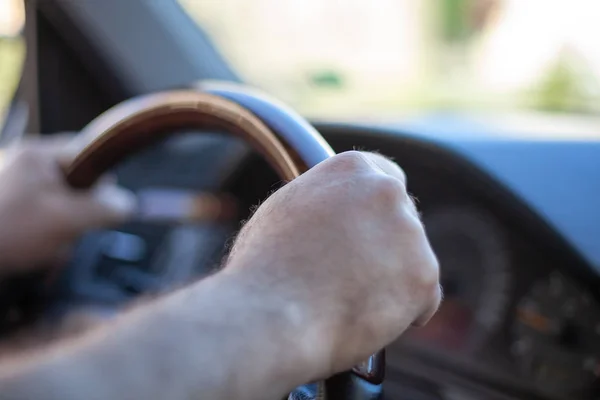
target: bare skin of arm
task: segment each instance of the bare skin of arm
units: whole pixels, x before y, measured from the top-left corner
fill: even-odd
[[[219,274],[191,287],[176,293],[153,304],[124,315],[117,321],[96,330],[78,340],[60,344],[49,351],[6,363],[0,372],[0,399],[46,399],[50,400],[103,399],[274,399],[297,385],[315,378],[306,366],[319,361],[306,359],[309,354],[308,338],[297,324],[304,318],[296,313],[294,305],[284,306],[280,297],[271,299],[259,293],[253,284],[248,284],[246,277],[227,274]]]
[[[297,385],[345,370],[392,341],[410,325],[425,323],[436,310],[440,300],[437,262],[428,242],[414,206],[406,191],[405,176],[397,165],[377,155],[349,151],[324,162],[272,195],[258,210],[240,233],[224,269],[210,278],[125,314],[116,320],[81,337],[0,365],[0,399],[173,399],[277,399]]]

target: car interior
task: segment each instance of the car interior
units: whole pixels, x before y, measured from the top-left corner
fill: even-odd
[[[416,123],[314,119],[304,131],[320,133],[326,145],[314,139],[308,157],[288,136],[289,152],[296,151],[307,169],[312,152],[328,151],[327,143],[336,153],[356,149],[377,151],[396,160],[406,172],[409,190],[416,199],[429,238],[440,261],[444,300],[437,315],[423,328],[412,328],[385,349],[384,398],[403,400],[497,399],[582,400],[600,399],[600,214],[596,209],[599,203],[600,141],[573,135],[567,138],[516,136],[486,124],[444,117]],[[82,238],[58,282],[49,290],[36,288],[19,293],[22,308],[51,321],[82,307],[110,315],[140,296],[164,291],[209,274],[218,268],[234,236],[254,208],[286,180],[267,151],[222,124],[199,124],[185,120],[168,125],[158,141],[123,142],[121,154],[80,173],[114,172],[120,184],[148,198],[149,216],[112,230],[92,232]],[[252,106],[245,84],[205,30],[191,18],[177,1],[115,0],[94,1],[40,0],[26,2],[25,38],[28,55],[20,84],[6,115],[1,140],[7,144],[16,132],[40,132],[45,135],[90,130],[88,123],[125,100],[156,99],[166,93],[203,91],[234,100],[267,122],[259,108]],[[161,205],[206,195],[228,212],[190,217],[161,215]],[[81,186],[92,182],[94,177],[84,177]],[[11,296],[25,286],[11,288]]]

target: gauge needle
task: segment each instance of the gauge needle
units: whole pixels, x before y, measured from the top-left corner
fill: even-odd
[[[528,326],[538,331],[542,332],[547,333],[551,331],[553,327],[552,321],[548,318],[533,311],[523,308],[518,308],[518,317],[519,321]]]

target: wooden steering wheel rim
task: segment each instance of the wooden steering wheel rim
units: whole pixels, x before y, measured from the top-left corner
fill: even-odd
[[[90,122],[68,146],[68,152],[75,157],[64,169],[66,181],[74,188],[83,189],[89,188],[105,173],[129,156],[151,144],[175,134],[184,129],[194,129],[206,131],[224,131],[243,139],[262,155],[283,180],[290,181],[320,162],[335,154],[329,145],[311,125],[284,105],[260,93],[239,85],[217,82],[205,82],[190,89],[163,92],[136,97],[117,105]],[[384,360],[382,351],[370,358],[367,364],[356,367],[350,372],[328,379],[325,384],[328,399],[375,399],[380,390],[369,385],[380,385],[383,379]]]
[[[81,132],[69,145],[68,152],[76,155],[65,170],[67,182],[74,188],[87,188],[93,185],[99,177],[125,158],[144,147],[184,129],[220,130],[230,133],[246,141],[268,161],[282,179],[290,181],[309,168],[296,153],[254,114],[237,104],[222,97],[197,90],[179,90],[153,94],[137,97],[122,103],[102,114],[86,126]]]

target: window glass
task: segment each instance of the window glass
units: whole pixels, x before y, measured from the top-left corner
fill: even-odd
[[[444,0],[428,1],[394,0],[179,0],[186,10],[210,35],[233,66],[246,80],[271,92],[310,116],[363,118],[400,115],[420,110],[505,110],[597,115],[600,109],[600,2],[589,0]]]
[[[2,126],[5,114],[17,88],[21,76],[23,64],[25,56],[25,44],[22,35],[25,14],[22,0],[0,0],[0,127]]]

